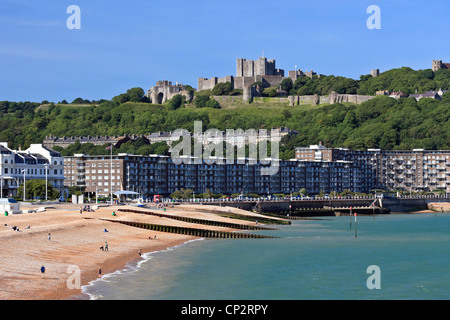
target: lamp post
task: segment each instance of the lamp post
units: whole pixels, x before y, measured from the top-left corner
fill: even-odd
[[[110,147],[111,151],[110,166],[110,185],[111,197],[111,201],[110,202],[112,206],[113,203],[113,198],[112,181],[112,166],[113,162],[112,157],[112,150],[113,146],[112,143]]]
[[[47,190],[48,182],[47,174],[48,168],[48,164],[44,164],[45,170],[46,184],[45,195],[45,199],[47,202],[48,198],[48,191],[47,193],[48,188]]]
[[[24,202],[26,197],[25,196],[26,192],[25,194],[26,186],[26,181],[25,179],[26,169],[23,169],[22,172],[24,176],[24,180],[23,191],[23,200]]]

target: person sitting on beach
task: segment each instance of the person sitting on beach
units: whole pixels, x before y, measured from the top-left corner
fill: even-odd
[[[40,269],[41,273],[41,276],[43,279],[45,271],[45,267],[43,264]]]

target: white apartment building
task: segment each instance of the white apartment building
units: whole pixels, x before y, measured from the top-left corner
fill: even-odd
[[[48,148],[44,147],[40,144],[31,144],[27,150],[11,150],[6,142],[0,142],[0,161],[1,197],[12,197],[17,195],[19,186],[25,181],[36,179],[47,179],[48,184],[57,189],[61,194],[65,191],[64,182],[64,157],[59,153]]]

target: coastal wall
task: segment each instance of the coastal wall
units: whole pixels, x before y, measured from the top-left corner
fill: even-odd
[[[355,208],[362,207],[370,207],[373,202],[373,199],[327,199],[322,200],[297,200],[291,201],[287,200],[281,201],[265,201],[261,202],[253,201],[240,201],[228,202],[220,204],[216,203],[203,203],[206,204],[213,204],[240,208],[246,210],[255,210],[263,212],[272,212],[270,213],[284,212],[292,210],[318,209],[329,208],[347,208],[351,207]],[[403,212],[415,209],[427,209],[428,203],[435,203],[439,202],[446,203],[450,203],[450,197],[446,198],[387,198],[381,199],[382,207],[393,212]],[[378,200],[374,206],[379,206]]]

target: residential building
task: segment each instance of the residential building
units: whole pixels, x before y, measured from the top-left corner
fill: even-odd
[[[326,148],[320,144],[307,147],[296,148],[295,158],[307,161],[347,161],[352,163],[354,167],[361,171],[357,174],[353,173],[354,178],[360,180],[354,182],[361,190],[382,189],[386,190],[423,191],[444,190],[450,193],[450,150],[425,150],[421,149],[405,150],[382,150],[378,149],[358,150],[351,150],[344,148]]]
[[[10,197],[17,196],[18,192],[18,188],[24,181],[35,179],[41,179],[46,180],[52,187],[57,189],[62,195],[65,190],[64,181],[64,158],[61,154],[39,144],[31,144],[29,148],[25,151],[19,150],[15,150],[8,148],[7,142],[0,142],[0,161],[1,183],[1,190],[4,197]]]
[[[266,194],[283,193],[287,194],[306,188],[309,193],[340,191],[347,189],[363,192],[363,185],[362,170],[352,162],[343,160],[333,161],[307,161],[294,159],[286,161],[279,161],[276,173],[272,175],[265,175],[261,173],[263,168],[270,167],[271,163],[241,158],[217,163],[218,158],[211,158],[210,161],[196,159],[192,157],[183,157],[183,161],[178,162],[168,156],[156,155],[143,156],[128,154],[93,156],[81,154],[77,154],[72,157],[67,157],[65,162],[66,186],[74,186],[83,187],[90,196],[98,195],[107,196],[117,191],[124,190],[135,191],[148,196],[156,194],[168,195],[179,189],[191,189],[198,194],[209,190],[214,193],[228,194],[239,193],[247,193]]]
[[[444,90],[440,89],[437,91],[429,91],[422,93],[416,94],[418,93],[409,95],[409,97],[413,97],[418,101],[422,98],[430,98],[440,100],[442,99],[442,95],[449,90]]]

